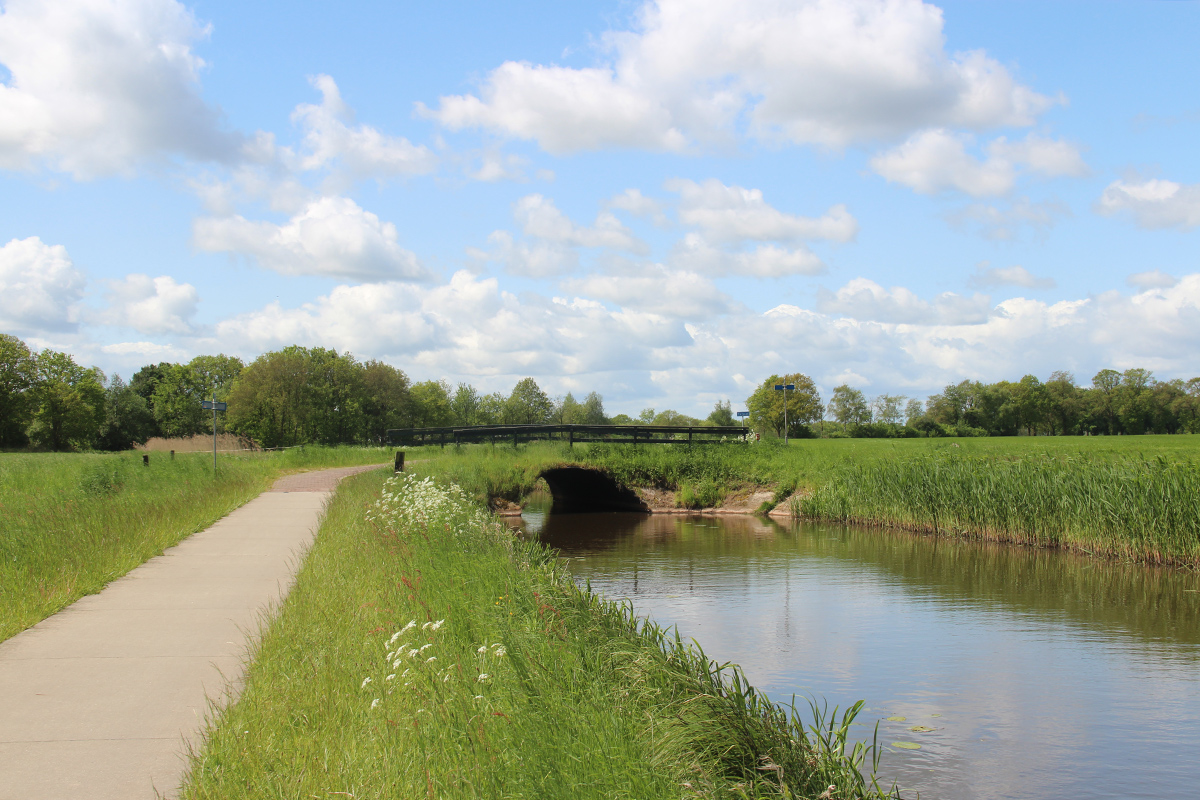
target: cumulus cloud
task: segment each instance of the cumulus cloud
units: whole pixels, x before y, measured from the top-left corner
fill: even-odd
[[[901,136],[922,128],[955,127],[974,129],[1030,125],[1054,101],[1019,84],[1005,67],[981,51],[946,53],[941,10],[916,0],[803,0],[785,5],[771,0],[652,0],[641,7],[633,30],[609,32],[603,39],[609,60],[596,66],[579,69],[508,61],[487,74],[477,94],[443,96],[435,109],[418,104],[418,111],[451,129],[481,128],[537,143],[553,154],[618,146],[675,152],[729,135],[743,118],[757,136],[836,147],[856,142]]]
[[[999,241],[1012,241],[1019,238],[1023,229],[1032,228],[1036,235],[1044,235],[1061,218],[1071,216],[1070,208],[1062,203],[1054,201],[1033,202],[1027,197],[1018,197],[1010,201],[972,203],[947,215],[947,220],[956,227],[973,230],[988,239]]]
[[[670,270],[656,266],[634,276],[593,275],[564,282],[563,287],[566,291],[607,301],[626,309],[688,319],[704,318],[729,312],[734,306],[729,298],[704,277],[692,272]]]
[[[192,284],[180,283],[170,276],[151,277],[143,274],[129,274],[122,280],[110,281],[107,296],[110,306],[98,315],[98,321],[105,324],[128,327],[146,334],[167,333],[184,334],[192,331],[191,319],[195,314],[200,295]]]
[[[966,151],[973,139],[970,135],[939,128],[914,133],[906,142],[871,159],[871,168],[890,182],[901,183],[924,195],[949,190],[958,190],[975,197],[1005,195],[1013,189],[1021,170],[1048,177],[1087,175],[1088,171],[1077,148],[1070,143],[1031,135],[1014,143],[1001,136],[986,147],[986,156],[980,159]]]
[[[1022,266],[1016,265],[1008,267],[992,267],[985,261],[976,266],[976,271],[968,280],[968,285],[979,288],[989,288],[1007,286],[1013,286],[1034,289],[1046,289],[1053,288],[1057,285],[1052,278],[1035,276]]]
[[[193,45],[208,34],[185,7],[173,0],[8,0],[0,17],[0,62],[9,74],[8,82],[0,82],[0,168],[29,169],[44,165],[82,178],[129,172],[144,160],[180,157],[229,163],[237,160],[243,139],[220,128],[220,111],[206,104],[199,94],[198,75],[204,62],[193,53]]]
[[[87,282],[84,273],[75,267],[64,246],[46,244],[35,236],[21,240],[13,239],[0,249],[0,328],[8,332],[59,332],[75,330],[80,312],[79,304]]]
[[[281,225],[264,221],[250,221],[239,215],[220,218],[209,217],[196,219],[192,228],[195,247],[205,251],[234,253],[253,258],[264,267],[286,275],[320,275],[346,277],[364,280],[425,280],[429,276],[414,254],[399,245],[396,227],[344,197],[323,197],[310,202],[287,222]]]
[[[514,205],[514,216],[526,235],[557,244],[579,247],[606,247],[633,252],[646,252],[646,245],[633,236],[632,232],[611,212],[601,212],[591,227],[577,225],[558,209],[552,200],[540,194],[533,194],[522,198]]]
[[[314,170],[339,165],[356,178],[425,174],[436,169],[437,158],[427,147],[414,145],[406,138],[386,135],[373,127],[365,125],[352,126],[353,112],[343,100],[336,82],[329,75],[317,75],[310,82],[323,95],[321,104],[299,104],[291,117],[305,128],[304,151],[299,160],[301,169]]]
[[[540,241],[515,241],[512,235],[506,231],[494,231],[488,238],[491,251],[476,254],[481,258],[501,263],[509,274],[523,277],[540,278],[554,277],[573,271],[579,264],[578,251],[559,243]]]
[[[855,278],[835,292],[823,290],[819,293],[817,307],[822,313],[839,315],[857,320],[892,323],[964,325],[986,322],[990,308],[990,298],[980,294],[966,297],[950,292],[940,294],[931,302],[922,299],[909,289],[902,287],[887,289],[869,279]]]
[[[1136,273],[1127,277],[1126,283],[1143,291],[1169,288],[1178,284],[1179,279],[1156,268],[1155,270]]]
[[[1108,215],[1127,211],[1131,213],[1138,227],[1150,229],[1176,228],[1186,230],[1200,226],[1200,184],[1183,185],[1170,180],[1150,179],[1142,181],[1116,180],[1106,188],[1099,201],[1098,208],[1100,213]]]
[[[733,243],[747,240],[792,242],[804,240],[827,239],[844,242],[852,240],[857,235],[858,223],[843,205],[834,205],[820,218],[810,218],[781,212],[765,202],[761,190],[726,185],[715,178],[699,183],[688,180],[676,179],[666,182],[666,189],[680,193],[678,216],[683,224],[699,228],[709,240]]]
[[[734,276],[776,278],[794,275],[816,275],[826,272],[826,266],[822,260],[804,245],[788,248],[770,244],[757,246],[747,251],[729,252],[713,246],[703,237],[695,233],[689,233],[680,240],[673,249],[670,259],[671,266],[714,277]]]
[[[636,216],[649,218],[657,224],[665,224],[666,218],[662,201],[645,196],[639,189],[631,188],[607,200],[607,205],[612,208],[626,211]]]
[[[851,281],[815,311],[787,304],[759,312],[699,297],[693,318],[673,318],[637,306],[639,295],[619,296],[624,289],[616,282],[586,278],[568,284],[580,297],[556,298],[504,292],[496,280],[459,272],[444,286],[419,286],[397,283],[341,287],[298,309],[273,305],[220,322],[211,348],[250,355],[294,343],[315,344],[394,361],[413,374],[486,382],[493,376],[507,376],[506,383],[530,374],[549,387],[566,380],[598,389],[609,399],[618,387],[634,385],[641,394],[658,393],[669,406],[695,413],[711,408],[711,391],[740,400],[769,373],[802,369],[828,391],[848,373],[860,376],[882,391],[925,394],[966,378],[992,381],[1068,368],[1085,375],[1104,367],[1147,367],[1164,377],[1192,377],[1200,334],[1200,275],[1184,276],[1176,285],[1130,295],[1110,292],[1086,299],[1048,303],[1017,296],[988,307],[980,296],[923,300],[900,288],[884,289],[867,281]],[[670,281],[669,271],[647,275]],[[955,315],[956,304],[968,312]]]

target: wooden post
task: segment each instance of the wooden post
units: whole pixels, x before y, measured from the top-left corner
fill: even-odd
[[[569,448],[573,449],[574,437],[574,430],[572,427],[569,431]]]
[[[175,451],[173,450],[170,451],[170,456],[171,460],[174,460],[175,456]]]
[[[404,451],[396,451],[394,466],[394,473],[403,473],[404,461],[405,456]]]
[[[149,466],[149,454],[143,454],[143,465],[147,467]]]

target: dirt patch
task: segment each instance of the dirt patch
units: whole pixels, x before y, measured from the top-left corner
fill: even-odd
[[[136,446],[137,450],[152,452],[167,452],[173,450],[178,453],[197,452],[205,451],[211,452],[213,448],[213,438],[211,434],[197,434],[190,437],[171,438],[155,437],[150,439],[143,445]],[[227,433],[217,435],[217,451],[222,452],[258,449],[250,439]]]

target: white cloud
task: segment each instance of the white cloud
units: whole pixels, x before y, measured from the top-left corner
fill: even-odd
[[[110,307],[98,315],[98,321],[111,325],[129,327],[146,334],[165,333],[185,334],[192,331],[191,319],[195,314],[200,295],[192,284],[178,283],[170,276],[151,277],[143,274],[131,274],[119,281],[110,281],[107,295]]]
[[[642,5],[635,30],[610,32],[602,39],[611,61],[580,69],[508,61],[487,74],[477,95],[443,96],[434,110],[419,104],[417,110],[451,129],[481,128],[536,142],[553,154],[618,146],[681,152],[696,142],[726,137],[744,118],[757,136],[837,147],[942,126],[976,129],[1029,125],[1054,101],[1018,84],[1007,69],[981,51],[946,54],[940,9],[914,0],[806,0],[785,4],[770,0],[660,0]]]
[[[1150,229],[1179,228],[1185,230],[1200,226],[1200,184],[1183,185],[1169,180],[1150,179],[1138,182],[1116,180],[1106,188],[1099,201],[1098,210],[1103,214],[1113,214],[1123,211],[1131,211],[1138,226]]]
[[[775,278],[793,275],[816,275],[826,272],[826,267],[819,257],[802,244],[790,249],[771,244],[758,246],[748,251],[740,252],[728,252],[715,247],[703,237],[695,233],[690,233],[677,243],[671,254],[670,263],[674,267],[714,277],[733,276]]]
[[[413,253],[399,246],[396,226],[361,208],[352,200],[342,197],[323,197],[309,203],[286,223],[281,225],[263,221],[250,221],[240,216],[199,218],[193,223],[194,246],[207,251],[226,251],[254,258],[264,267],[286,275],[319,275],[349,277],[364,280],[424,280],[429,276]]]
[[[1178,284],[1179,279],[1158,269],[1153,270],[1133,274],[1127,277],[1126,283],[1144,292],[1149,290],[1170,288]]]
[[[1087,168],[1075,146],[1060,140],[1053,140],[1031,135],[1016,143],[1000,137],[986,147],[986,157],[981,159],[969,154],[966,148],[974,140],[969,135],[938,128],[922,131],[913,135],[904,143],[871,159],[871,168],[890,182],[901,183],[924,195],[954,189],[976,197],[1005,195],[1012,190],[1022,169],[1047,177],[1087,175]]]
[[[578,252],[571,248],[561,244],[543,241],[515,242],[511,234],[505,231],[494,231],[488,238],[492,251],[485,253],[477,253],[477,256],[503,264],[507,272],[512,275],[535,278],[544,278],[558,276],[572,271],[578,267],[579,259]]]
[[[1129,296],[1113,291],[1087,299],[1048,303],[1015,296],[986,309],[986,298],[944,295],[925,301],[898,287],[884,290],[866,281],[852,281],[820,311],[782,305],[761,313],[732,303],[722,312],[720,298],[706,302],[703,290],[697,293],[691,319],[672,318],[637,306],[645,299],[614,281],[583,279],[568,284],[584,297],[552,299],[529,292],[518,297],[502,290],[497,280],[459,272],[444,286],[386,283],[367,286],[341,286],[312,303],[289,309],[276,304],[220,322],[209,349],[253,355],[295,343],[333,347],[365,357],[386,358],[418,377],[444,377],[508,389],[516,379],[532,374],[544,387],[557,387],[568,381],[600,391],[609,400],[621,392],[640,400],[657,393],[663,404],[690,413],[708,413],[715,393],[740,400],[770,372],[800,370],[815,377],[826,392],[851,373],[882,392],[924,395],[965,378],[992,381],[1067,369],[1086,376],[1101,368],[1147,367],[1163,378],[1196,374],[1194,354],[1200,343],[1200,274],[1185,276],[1175,285]],[[587,295],[604,296],[628,305],[612,310]],[[844,315],[834,306],[851,301]],[[650,275],[670,281],[670,272]]]
[[[657,266],[643,270],[641,274],[630,276],[594,275],[564,282],[563,287],[566,291],[611,302],[623,308],[670,317],[693,319],[728,313],[733,307],[731,300],[708,280],[693,272],[668,270]]]
[[[636,216],[650,218],[657,224],[661,225],[667,223],[662,202],[646,196],[639,189],[631,188],[611,198],[606,202],[609,207],[626,211]]]
[[[131,172],[142,160],[181,157],[230,163],[237,159],[242,138],[220,130],[220,113],[200,98],[197,76],[204,63],[191,51],[194,43],[208,34],[185,7],[172,0],[8,0],[0,17],[0,61],[11,76],[7,83],[0,83],[0,168],[29,169],[44,165],[82,177]]]
[[[41,331],[57,332],[74,330],[79,317],[79,305],[86,283],[86,276],[73,265],[65,247],[61,245],[47,245],[36,236],[21,240],[13,239],[0,249],[0,329],[10,332]]]
[[[1060,218],[1072,215],[1069,207],[1062,203],[1053,201],[1033,202],[1027,197],[1018,197],[1010,201],[972,203],[947,215],[947,220],[956,227],[973,229],[985,238],[998,241],[1012,241],[1018,239],[1023,228],[1028,227],[1033,229],[1037,235],[1044,235]]]
[[[1022,266],[1016,265],[1008,267],[990,267],[988,262],[983,262],[976,266],[976,271],[968,280],[968,285],[979,288],[988,288],[1006,286],[1014,286],[1033,289],[1046,289],[1053,288],[1057,285],[1052,278],[1035,276]]]
[[[478,168],[466,170],[468,177],[485,182],[495,182],[505,180],[514,180],[521,181],[526,180],[525,171],[529,164],[529,159],[513,154],[503,154],[495,150],[487,150],[481,155]]]
[[[834,205],[820,218],[803,217],[782,212],[766,203],[760,190],[726,185],[717,179],[709,179],[701,183],[675,178],[666,183],[666,189],[680,193],[678,216],[683,224],[700,228],[708,239],[723,242],[740,242],[745,240],[794,242],[803,240],[828,239],[844,242],[853,240],[858,230],[857,222],[844,205]]]
[[[850,281],[835,293],[824,290],[819,294],[817,306],[822,313],[839,315],[857,320],[893,323],[964,325],[981,323],[987,320],[990,302],[988,297],[978,294],[968,298],[949,292],[940,295],[929,303],[905,287],[893,287],[889,290],[869,279],[857,278]]]
[[[311,84],[322,93],[322,103],[298,105],[291,116],[305,127],[304,143],[305,151],[298,163],[303,170],[314,170],[339,165],[356,178],[425,174],[433,171],[437,164],[437,157],[426,147],[414,145],[406,138],[386,135],[375,128],[365,125],[352,126],[346,123],[353,121],[353,112],[343,100],[335,81],[329,75],[318,75],[311,79]]]
[[[646,245],[633,236],[632,232],[611,212],[601,212],[591,228],[577,225],[558,209],[552,200],[540,194],[532,194],[519,199],[514,206],[514,217],[521,226],[525,234],[551,243],[577,247],[606,247],[633,252],[646,252]]]

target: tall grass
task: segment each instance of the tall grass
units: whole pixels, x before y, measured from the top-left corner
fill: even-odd
[[[149,467],[143,466],[141,453],[97,454],[0,454],[0,641],[8,638],[88,594],[98,592],[107,584],[257,495],[282,473],[304,469],[388,461],[392,451],[360,448],[298,448],[280,453],[220,456],[217,476],[213,476],[210,454],[151,454]]]
[[[832,785],[837,798],[880,796],[860,774],[872,753],[861,745],[847,751],[848,728],[857,709],[821,725],[821,735],[800,729],[796,719],[752,689],[735,667],[714,665],[697,647],[574,584],[564,566],[542,545],[518,541],[459,490],[407,475],[384,485],[382,475],[370,474],[343,483],[288,598],[264,632],[239,700],[221,715],[192,759],[185,798],[270,797],[522,798],[815,797]]]
[[[1195,462],[1125,456],[1103,460],[1083,455],[1030,457],[1010,460],[943,453],[907,459],[841,465],[816,489],[791,501],[795,515],[839,521],[891,525],[930,532],[986,537],[1045,546],[1069,546],[1094,553],[1153,562],[1200,562],[1200,469]]]

